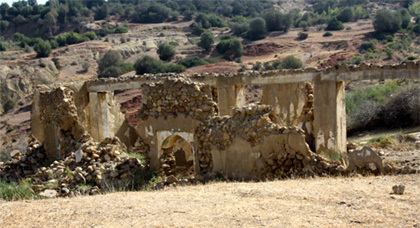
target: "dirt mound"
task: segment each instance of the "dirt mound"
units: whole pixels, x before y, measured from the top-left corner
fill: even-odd
[[[256,44],[252,44],[245,47],[244,57],[245,56],[262,56],[277,52],[281,49],[284,48],[284,45],[282,45],[274,43],[260,43]]]

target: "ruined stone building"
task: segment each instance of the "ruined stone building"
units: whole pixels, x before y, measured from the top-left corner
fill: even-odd
[[[420,62],[408,62],[400,65],[384,66],[361,65],[357,66],[339,66],[323,70],[310,68],[302,70],[291,70],[229,74],[180,75],[172,74],[147,75],[113,79],[100,79],[54,87],[39,87],[35,93],[32,114],[32,128],[33,136],[43,143],[48,157],[54,159],[59,158],[70,151],[78,150],[86,134],[99,141],[116,136],[130,149],[136,149],[145,153],[151,168],[159,170],[167,175],[186,172],[201,174],[218,172],[230,178],[250,179],[265,176],[288,176],[305,172],[314,161],[313,156],[320,154],[329,159],[339,159],[346,151],[345,81],[356,80],[387,79],[401,78],[420,79]],[[142,92],[142,103],[139,109],[139,122],[136,128],[131,127],[125,119],[114,97],[113,91],[140,88]],[[263,97],[260,104],[245,105],[244,90],[245,85],[262,85]]]

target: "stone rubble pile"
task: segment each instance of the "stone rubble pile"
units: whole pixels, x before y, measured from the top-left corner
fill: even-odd
[[[139,118],[144,120],[150,117],[166,117],[170,115],[176,116],[182,114],[188,115],[196,119],[203,121],[213,116],[217,109],[217,105],[209,95],[211,92],[210,88],[206,87],[199,83],[194,83],[189,79],[181,77],[169,77],[163,80],[158,81],[155,83],[142,84],[143,98],[143,102],[139,114]],[[206,94],[205,90],[208,90]]]
[[[33,183],[32,188],[35,192],[41,192],[47,189],[57,190],[59,196],[70,196],[80,194],[93,194],[106,189],[114,183],[123,180],[128,180],[132,177],[133,173],[144,168],[140,161],[136,158],[130,158],[126,153],[122,152],[124,148],[121,144],[118,138],[107,138],[100,143],[90,139],[74,152],[71,152],[61,159],[53,161],[49,166],[44,165],[46,162],[44,156],[44,152],[41,144],[35,141],[31,142],[28,148],[27,154],[17,156],[0,167],[0,176],[8,180],[17,182],[22,179],[27,178],[31,178]],[[87,189],[79,190],[80,185],[91,186]]]
[[[0,179],[3,179],[7,181],[15,181],[34,175],[38,168],[44,164],[46,160],[45,151],[42,145],[34,139],[31,139],[27,147],[26,152],[22,153],[16,150],[11,152],[11,159],[3,163],[0,163]]]

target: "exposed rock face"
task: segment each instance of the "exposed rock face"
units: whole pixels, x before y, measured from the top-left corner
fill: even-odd
[[[3,106],[8,102],[12,102],[13,103],[22,98],[34,92],[34,87],[39,84],[43,84],[51,82],[58,72],[53,62],[44,58],[42,61],[45,67],[41,67],[37,66],[27,65],[16,63],[17,66],[11,67],[4,65],[0,65],[0,115],[4,112]]]

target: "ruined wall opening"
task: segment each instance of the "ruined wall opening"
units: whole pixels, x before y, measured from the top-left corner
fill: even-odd
[[[159,158],[161,170],[165,175],[173,175],[178,174],[184,176],[191,174],[195,171],[194,168],[194,149],[191,143],[188,139],[183,137],[179,134],[172,134],[164,139],[162,143],[158,144],[160,148]],[[187,134],[187,136],[193,136],[189,133],[181,132],[181,134]]]
[[[138,112],[140,108],[143,101],[143,93],[141,89],[140,88],[136,88],[134,89],[120,90],[116,90],[114,91],[114,95],[116,98],[118,103],[121,105],[120,110],[124,115],[125,118],[131,126],[136,127],[138,123]]]

